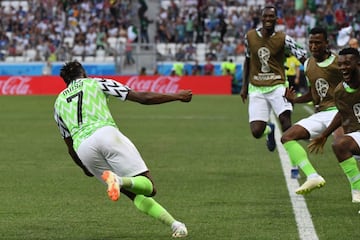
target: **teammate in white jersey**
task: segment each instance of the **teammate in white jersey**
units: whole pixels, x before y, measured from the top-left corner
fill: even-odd
[[[152,92],[137,92],[122,84],[110,79],[88,78],[83,66],[77,60],[63,64],[60,74],[67,86],[58,96],[55,103],[54,116],[62,136],[67,146],[70,155],[77,165],[81,167],[87,176],[94,176],[108,185],[108,196],[114,201],[118,200],[121,192],[131,199],[136,207],[141,211],[170,226],[172,230],[172,237],[184,237],[188,234],[185,224],[174,219],[172,215],[152,198],[156,193],[153,181],[145,162],[132,142],[120,132],[108,108],[108,97],[112,95],[122,101],[127,100],[149,105],[154,104],[159,104],[173,101],[190,102],[192,98],[192,90],[182,90],[177,93],[169,94],[163,94]]]

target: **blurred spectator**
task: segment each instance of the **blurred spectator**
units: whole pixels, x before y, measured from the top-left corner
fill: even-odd
[[[234,73],[235,75],[236,65],[231,58],[227,59],[223,59],[225,60],[221,63],[221,67],[222,75],[232,75],[233,77]]]
[[[148,31],[149,24],[153,23],[155,21],[148,19],[148,17],[144,14],[142,18],[140,20],[140,35],[141,43],[144,43],[148,44],[150,43]],[[150,47],[147,45],[144,47],[147,49]]]
[[[237,44],[236,47],[235,51],[236,55],[244,55],[245,53],[245,45],[243,40],[241,39],[239,39]]]
[[[145,66],[144,68],[143,66],[140,70],[139,75],[143,75],[141,76],[147,75],[146,70]]]
[[[132,44],[133,44],[132,40],[128,37],[126,41],[125,50],[125,57],[124,66],[128,65],[132,65],[136,62],[135,61],[133,57],[133,51],[132,53],[133,49]]]
[[[85,55],[85,46],[83,42],[81,41],[76,41],[72,49],[72,55],[78,57],[78,59],[80,56],[82,60],[83,59]],[[79,59],[78,60],[80,61]]]
[[[118,20],[120,16],[119,15],[120,9],[119,11],[121,2],[120,0],[109,0],[109,5],[110,3],[109,9],[112,17],[114,21],[117,21]]]
[[[3,61],[5,60],[5,56],[9,46],[9,39],[5,33],[1,31],[0,32],[0,60]]]
[[[180,13],[180,9],[175,1],[176,0],[170,0],[170,5],[167,10],[167,15],[169,20],[174,21],[178,18]]]
[[[178,46],[175,54],[175,60],[178,61],[185,61],[186,52],[185,51],[183,45],[179,45],[181,46]]]
[[[90,40],[89,40],[85,42],[87,43],[86,44],[84,48],[85,56],[95,56],[96,52],[96,43],[94,42],[90,42]]]
[[[300,91],[300,68],[301,64],[300,62],[295,56],[291,55],[287,55],[287,57],[285,63],[286,69],[285,71],[288,82],[289,83],[289,87],[292,87],[298,94]]]
[[[22,44],[18,44],[18,41],[15,39],[13,39],[8,46],[8,55],[11,56],[20,56],[24,53],[23,52],[24,49]]]
[[[302,23],[304,22],[298,21],[300,22],[297,22],[294,29],[296,39],[297,38],[305,38],[307,31],[306,26]]]
[[[182,62],[175,62],[173,65],[173,69],[175,73],[176,76],[183,76],[184,74],[184,63]]]
[[[195,60],[194,65],[192,67],[191,74],[189,74],[195,76],[199,75],[202,75],[202,69],[201,64],[200,66],[198,60]]]
[[[214,65],[211,61],[211,58],[208,57],[205,65],[204,66],[204,75],[214,75],[215,66]]]
[[[338,26],[339,27],[343,26],[346,21],[346,14],[345,10],[343,6],[340,7],[335,10],[335,15],[336,23]]]
[[[359,45],[359,43],[357,39],[356,38],[352,38],[349,40],[349,44],[348,42],[349,47],[354,48],[360,50]]]
[[[234,56],[235,54],[235,48],[236,50],[235,45],[231,42],[229,41],[231,40],[226,40],[222,47],[223,50],[225,54],[226,59],[227,58],[231,56]]]
[[[52,63],[50,61],[46,61],[46,62],[43,67],[42,70],[42,75],[51,75],[52,73]]]
[[[196,49],[195,45],[191,42],[190,43],[186,45],[185,50],[185,59],[188,61],[193,61],[195,58],[196,53]]]
[[[186,22],[185,29],[185,41],[188,43],[193,43],[194,39],[194,28],[195,22],[194,24],[195,18],[194,14],[190,13],[191,14],[185,15],[185,24]]]
[[[167,26],[166,22],[162,20],[157,23],[157,41],[159,41],[161,43],[167,43],[170,39],[169,33],[167,29]]]
[[[205,23],[205,17],[204,19],[205,14],[201,9],[197,9],[201,11],[198,14],[197,21],[196,19],[195,26],[196,34],[196,38],[195,42],[198,43],[204,43],[205,37],[205,30],[206,32]]]
[[[178,43],[184,43],[185,41],[185,25],[183,19],[180,17],[178,17],[176,21],[175,28],[175,42]]]
[[[219,24],[218,28],[220,33],[220,41],[223,42],[224,42],[224,38],[227,32],[227,24],[225,20],[225,16],[222,14],[221,14],[218,16],[219,20]]]
[[[106,50],[107,48],[107,40],[105,27],[101,27],[100,29],[101,30],[96,33],[96,49],[101,49]]]
[[[56,57],[57,61],[61,61],[63,62],[70,61],[71,59],[71,49],[69,45],[70,44],[66,42],[65,44],[64,44],[56,50]]]
[[[210,43],[210,50],[214,50],[216,49],[218,44],[221,43],[220,38],[220,33],[215,29],[213,29],[210,33],[209,37],[211,38],[207,41]]]
[[[148,9],[148,8],[147,4],[145,0],[139,0],[140,8],[139,6],[138,12],[138,16],[140,20],[140,21],[144,18],[145,14]]]

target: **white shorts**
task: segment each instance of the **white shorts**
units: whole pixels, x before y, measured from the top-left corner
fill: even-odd
[[[307,118],[305,118],[295,123],[295,125],[299,125],[306,129],[310,134],[310,139],[314,138],[321,134],[329,125],[332,121],[336,114],[337,114],[338,110],[330,110],[328,111],[324,111],[318,112],[313,114]]]
[[[359,147],[360,147],[360,132],[352,132],[344,135],[347,135],[351,137],[352,137]],[[354,157],[358,160],[360,160],[360,156],[358,155],[354,155]]]
[[[99,129],[81,143],[77,151],[79,157],[83,163],[92,174],[102,181],[101,176],[104,170],[111,170],[119,176],[135,176],[148,170],[146,165],[137,149],[131,141],[116,128],[111,126],[106,126]]]
[[[286,88],[282,86],[277,88],[273,91],[268,93],[263,93],[255,92],[249,94],[249,122],[256,121],[260,121],[269,122],[271,110],[273,110],[276,116],[279,117],[279,115],[288,110],[292,111],[293,109],[292,104],[284,98]]]

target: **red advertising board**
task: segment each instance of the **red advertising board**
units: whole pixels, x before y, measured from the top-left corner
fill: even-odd
[[[181,89],[191,89],[194,94],[214,94],[231,95],[231,78],[226,76],[185,76],[181,77],[175,76],[104,76],[107,78],[115,80],[130,87],[132,89],[138,91],[151,91],[163,93],[174,93]],[[62,79],[57,76],[0,76],[0,95],[55,95],[62,91],[66,87]]]

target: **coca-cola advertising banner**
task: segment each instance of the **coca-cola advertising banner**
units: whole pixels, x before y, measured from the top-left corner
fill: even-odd
[[[194,94],[214,94],[231,95],[231,78],[227,76],[185,76],[181,77],[175,76],[104,76],[107,78],[115,80],[130,87],[132,89],[136,91],[150,91],[162,93],[174,93],[182,89],[191,89]],[[0,76],[0,95],[56,95],[62,91],[66,86],[62,79],[57,76]]]

